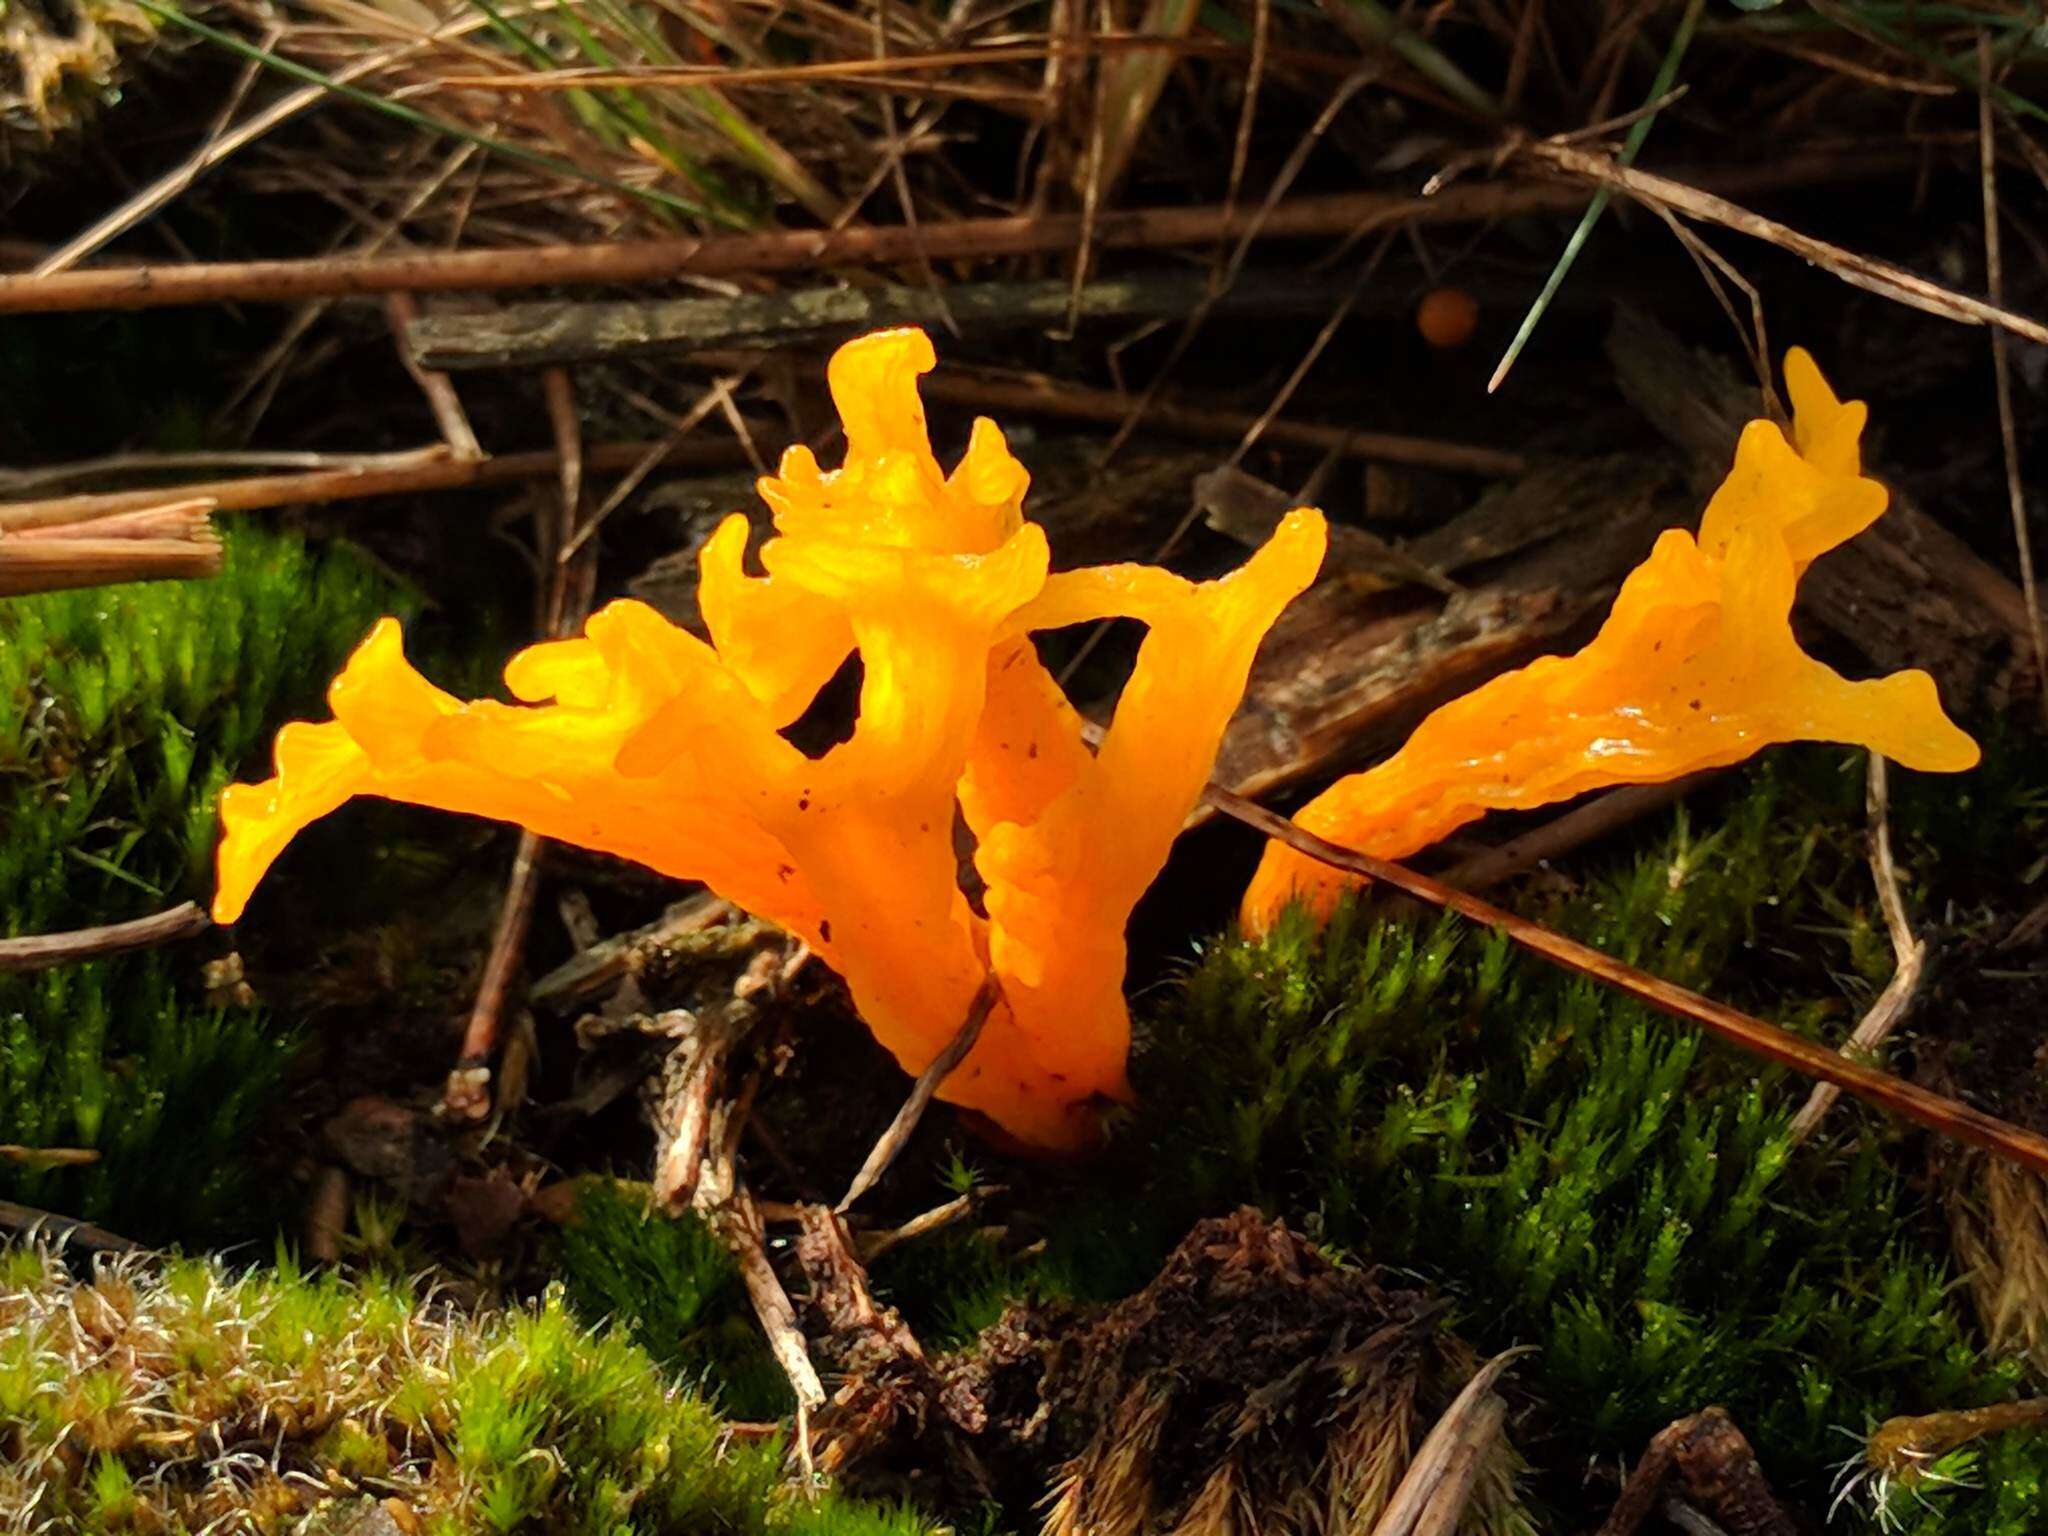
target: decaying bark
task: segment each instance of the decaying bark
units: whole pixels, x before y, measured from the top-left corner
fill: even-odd
[[[1218,314],[1325,315],[1340,301],[1344,285],[1295,273],[1249,275],[1214,299],[1206,271],[1166,270],[1085,283],[1078,290],[1066,280],[956,284],[940,291],[921,286],[830,287],[728,297],[592,302],[549,302],[418,316],[407,329],[412,358],[426,370],[518,368],[739,346],[836,343],[884,327],[914,325],[937,329],[950,323],[969,333],[1067,324],[1072,317],[1162,318],[1185,315],[1209,299]]]
[[[1632,1536],[1661,1501],[1669,1484],[1676,1484],[1690,1503],[1730,1536],[1797,1536],[1797,1528],[1778,1503],[1762,1473],[1751,1446],[1730,1417],[1716,1406],[1669,1425],[1652,1439],[1598,1536]]]

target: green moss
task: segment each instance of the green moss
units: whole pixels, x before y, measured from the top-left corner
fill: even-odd
[[[296,540],[234,528],[218,579],[53,594],[0,605],[0,930],[12,934],[60,930],[141,916],[184,898],[207,899],[218,790],[239,771],[257,765],[277,724],[317,707],[324,684],[393,594],[348,551],[312,552]],[[84,1216],[145,1239],[201,1240],[248,1233],[261,1206],[233,1152],[274,1090],[290,1053],[290,1036],[254,1012],[205,1007],[191,948],[0,979],[0,1141],[97,1149],[97,1165],[36,1171],[0,1165],[0,1196]]]
[[[627,1536],[722,1532],[737,1536],[917,1536],[932,1529],[914,1515],[825,1495],[808,1503],[783,1481],[779,1442],[740,1444],[705,1400],[682,1388],[643,1350],[614,1332],[586,1332],[555,1293],[536,1308],[470,1315],[388,1278],[305,1277],[290,1267],[237,1277],[210,1261],[107,1265],[88,1283],[32,1249],[0,1257],[0,1526],[28,1518],[86,1533],[215,1527],[280,1532],[319,1508],[370,1493],[404,1502],[428,1530],[451,1536],[533,1530]],[[253,1466],[243,1449],[257,1425],[264,1453]]]
[[[575,1221],[565,1226],[555,1241],[553,1258],[571,1305],[589,1322],[616,1322],[667,1368],[679,1372],[738,1418],[767,1419],[787,1413],[793,1404],[787,1382],[761,1337],[730,1254],[694,1215],[671,1219],[650,1215],[643,1199],[612,1181],[590,1180],[579,1191]]]
[[[1986,1360],[1945,1267],[1945,1242],[1887,1156],[1891,1129],[1844,1105],[1821,1138],[1793,1150],[1786,1128],[1807,1087],[1595,984],[1567,976],[1462,923],[1378,923],[1348,909],[1321,935],[1292,920],[1261,944],[1230,938],[1211,946],[1161,1020],[1138,1078],[1166,1169],[1179,1164],[1190,1201],[1209,1211],[1249,1197],[1306,1224],[1327,1241],[1419,1273],[1464,1303],[1458,1326],[1478,1346],[1540,1345],[1524,1374],[1556,1410],[1555,1443],[1524,1446],[1552,1475],[1548,1496],[1567,1508],[1587,1457],[1633,1457],[1664,1423],[1714,1402],[1733,1412],[1783,1490],[1817,1508],[1860,1434],[1880,1418],[2003,1400],[2021,1383],[2017,1364]],[[1889,966],[1859,963],[1870,895],[1852,901],[1860,814],[1766,766],[1702,838],[1681,818],[1672,836],[1538,914],[1560,929],[1658,974],[1802,1026],[1848,1015]],[[1917,1532],[2017,1533],[2031,1528],[2048,1442],[2016,1435],[1988,1450],[2000,1475],[1894,1512]]]

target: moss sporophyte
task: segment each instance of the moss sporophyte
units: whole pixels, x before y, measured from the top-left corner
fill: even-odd
[[[215,917],[230,923],[296,831],[360,793],[495,817],[694,880],[801,937],[846,980],[862,1018],[908,1072],[931,1064],[992,978],[1000,996],[972,1052],[939,1091],[1027,1146],[1072,1151],[1097,1139],[1101,1104],[1129,1098],[1124,926],[1198,799],[1263,635],[1319,570],[1327,538],[1321,513],[1297,509],[1239,572],[1202,584],[1141,564],[1049,573],[1044,533],[1021,515],[1029,477],[987,419],[949,476],[933,457],[916,386],[935,354],[922,331],[897,329],[849,342],[831,361],[830,384],[848,439],[843,466],[827,473],[799,446],[759,485],[777,528],[745,573],[746,519],[728,518],[701,555],[705,642],[632,601],[596,613],[582,637],[526,649],[505,670],[516,705],[456,700],[406,662],[395,621],[381,621],[331,688],[333,720],[281,732],[272,780],[226,791]],[[1386,856],[1410,853],[1491,809],[1539,806],[1605,785],[1667,780],[1792,739],[1860,743],[1916,768],[1954,772],[1974,765],[1977,747],[1943,715],[1925,673],[1851,684],[1798,649],[1788,619],[1798,576],[1813,558],[1868,526],[1886,507],[1885,490],[1859,471],[1863,406],[1839,402],[1803,352],[1787,359],[1794,431],[1752,422],[1696,536],[1672,529],[1627,581],[1601,634],[1575,657],[1544,659],[1444,706],[1384,765],[1335,785],[1301,814],[1301,825],[1335,842]],[[1148,632],[1099,747],[1033,648],[1032,633],[1110,618],[1139,619]],[[1245,898],[1246,925],[1260,930],[1293,900],[1326,912],[1346,878],[1274,846]],[[858,722],[850,738],[814,760],[782,735],[854,652],[864,665]],[[975,836],[983,911],[961,890],[952,834],[956,807]]]

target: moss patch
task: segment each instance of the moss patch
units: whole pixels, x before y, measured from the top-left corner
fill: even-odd
[[[678,1388],[645,1352],[616,1334],[586,1332],[553,1294],[536,1309],[471,1315],[390,1279],[307,1278],[288,1266],[238,1277],[210,1260],[105,1265],[83,1282],[40,1250],[0,1251],[0,1525],[30,1518],[86,1533],[222,1528],[281,1533],[312,1512],[372,1496],[403,1505],[411,1528],[449,1535],[532,1530],[634,1536],[715,1531],[751,1536],[916,1536],[930,1527],[912,1515],[826,1496],[809,1503],[783,1482],[779,1442],[737,1443],[705,1401]]]
[[[314,554],[296,540],[234,528],[219,579],[54,594],[0,604],[0,893],[0,923],[9,934],[62,930],[139,916],[185,898],[206,899],[219,788],[257,758],[282,720],[316,707],[327,679],[394,594],[346,549]],[[205,1240],[249,1234],[263,1207],[233,1153],[275,1088],[289,1057],[290,1037],[254,1012],[206,1006],[192,948],[113,960],[0,979],[0,1142],[97,1149],[98,1164],[39,1172],[0,1164],[0,1196],[87,1217],[146,1240]]]

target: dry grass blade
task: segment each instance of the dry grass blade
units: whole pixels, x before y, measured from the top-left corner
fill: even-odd
[[[1993,327],[1991,337],[1997,404],[2009,506],[2036,669],[2040,707],[2048,713],[2048,644],[2037,598],[2036,575],[2023,486],[2013,404],[2007,338],[2003,328]],[[1980,166],[1988,298],[1995,307],[2003,304],[2003,276],[1996,169],[1996,137],[1991,94],[1992,62],[1988,35],[1978,33]]]
[[[637,186],[519,143],[507,142],[362,88],[337,75],[324,74],[283,55],[256,46],[156,0],[134,0],[155,19],[180,27],[201,39],[246,60],[255,60],[322,93],[349,100],[414,128],[457,139],[538,170],[594,184],[625,197],[641,199],[683,215],[723,223],[735,222],[715,208],[650,187]]]
[[[1376,857],[1340,847],[1310,833],[1240,795],[1212,784],[1204,798],[1220,811],[1326,865],[1375,881],[1424,903],[1500,931],[1518,945],[1563,968],[1613,986],[1653,1008],[1698,1025],[1737,1048],[1808,1077],[1832,1083],[1869,1104],[2033,1170],[2048,1174],[2048,1138],[1901,1078],[1841,1056],[1788,1031],[1649,974],[1431,878]]]

